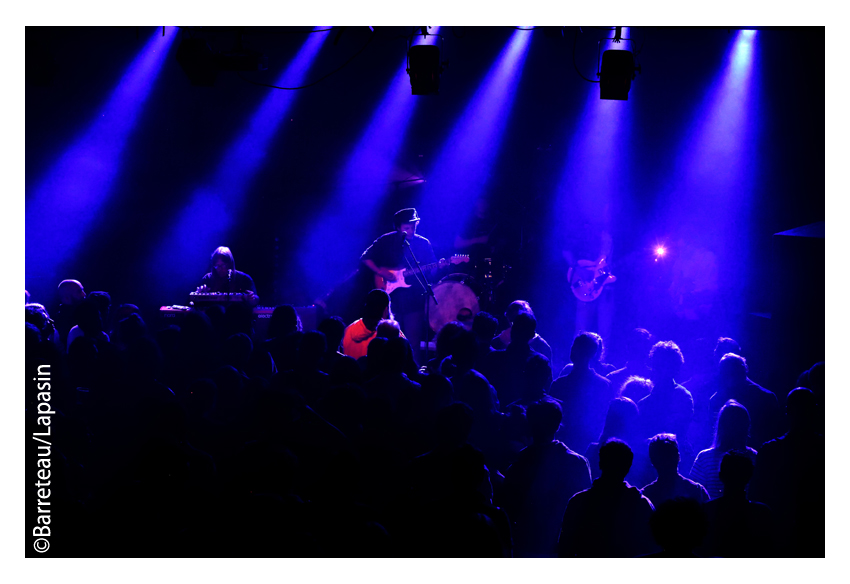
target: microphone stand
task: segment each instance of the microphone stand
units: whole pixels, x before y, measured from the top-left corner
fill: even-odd
[[[428,281],[421,267],[420,263],[416,257],[409,242],[405,236],[404,243],[407,247],[419,272],[420,282],[425,289],[426,295],[433,299],[435,305],[439,305],[434,293],[431,285]],[[430,302],[426,297],[425,324],[423,331],[426,346],[425,351],[425,362],[427,363],[429,352],[429,345],[427,337],[427,331],[430,327]]]
[[[232,275],[232,271],[230,268],[228,271],[228,285],[227,304],[229,304],[232,300],[233,286]]]

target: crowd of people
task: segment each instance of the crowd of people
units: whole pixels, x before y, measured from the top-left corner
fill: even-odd
[[[418,362],[386,292],[375,289],[364,298],[362,318],[349,324],[332,315],[305,331],[293,306],[276,306],[263,339],[254,332],[250,302],[189,311],[175,324],[153,327],[134,304],[115,305],[107,292],[85,293],[82,283],[68,279],[59,285],[59,305],[50,315],[43,304],[26,304],[26,372],[50,370],[53,408],[53,551],[62,556],[280,557],[824,557],[825,536],[824,363],[816,363],[776,394],[751,381],[742,348],[730,337],[720,338],[704,367],[681,379],[685,357],[674,339],[657,339],[643,327],[631,332],[623,364],[606,364],[602,337],[590,331],[577,334],[570,348],[570,364],[558,373],[551,369],[551,349],[537,332],[537,318],[526,301],[509,306],[509,329],[501,331],[497,317],[481,311],[469,322],[448,322],[435,336],[435,357]],[[36,396],[27,393],[27,423],[36,424]],[[225,261],[218,277],[230,278]]]

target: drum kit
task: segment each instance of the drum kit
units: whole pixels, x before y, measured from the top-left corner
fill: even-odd
[[[498,288],[505,282],[511,267],[505,263],[496,261],[492,258],[484,258],[472,265],[470,273],[452,273],[441,279],[433,288],[437,303],[431,298],[427,298],[430,328],[436,333],[448,322],[457,321],[470,326],[475,315],[482,309],[492,311],[497,301]]]

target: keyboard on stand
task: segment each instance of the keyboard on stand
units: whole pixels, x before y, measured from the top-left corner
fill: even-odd
[[[190,304],[191,305],[199,303],[218,304],[236,302],[244,302],[247,300],[245,295],[241,293],[204,292],[193,292],[189,294]]]

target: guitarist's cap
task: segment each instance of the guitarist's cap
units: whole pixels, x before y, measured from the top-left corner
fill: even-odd
[[[421,220],[415,208],[406,208],[396,212],[393,217],[393,222],[396,228],[405,223],[411,223],[418,222]]]

